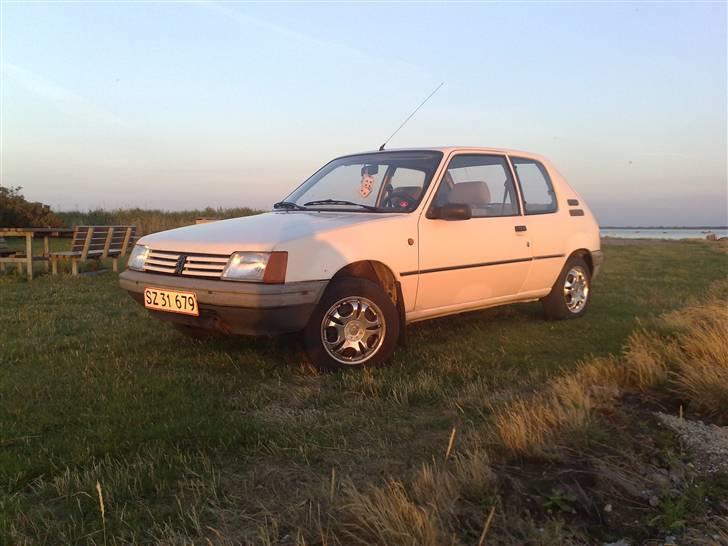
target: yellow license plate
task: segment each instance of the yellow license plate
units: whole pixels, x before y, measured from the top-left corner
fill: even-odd
[[[193,293],[148,287],[144,288],[144,304],[146,308],[161,311],[185,314],[199,316],[199,311],[196,299],[196,295]]]

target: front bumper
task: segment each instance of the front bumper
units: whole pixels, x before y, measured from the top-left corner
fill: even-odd
[[[150,314],[159,319],[231,334],[250,335],[269,335],[289,333],[299,331],[305,327],[327,284],[326,280],[279,284],[264,284],[180,277],[127,270],[120,275],[120,286],[128,292],[132,298],[143,305],[143,293],[145,287],[188,291],[196,294],[200,317],[160,311],[149,310]]]
[[[599,250],[591,252],[592,261],[593,267],[593,271],[591,276],[592,280],[596,278],[600,272],[603,265],[604,260],[604,256],[603,251]]]

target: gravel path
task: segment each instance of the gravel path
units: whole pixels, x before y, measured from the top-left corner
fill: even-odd
[[[693,463],[698,472],[707,474],[719,472],[728,472],[728,427],[721,427],[713,424],[708,425],[703,422],[683,419],[659,412],[655,413],[662,423],[675,432],[690,450],[693,454],[695,459]]]

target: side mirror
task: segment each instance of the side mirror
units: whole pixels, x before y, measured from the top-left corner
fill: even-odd
[[[435,213],[434,217],[440,219],[449,221],[464,220],[472,219],[472,210],[470,206],[466,204],[446,204],[446,205],[439,207],[434,211]]]

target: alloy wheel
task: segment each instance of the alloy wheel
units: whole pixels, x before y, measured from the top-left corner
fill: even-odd
[[[575,266],[570,269],[566,275],[563,289],[564,295],[564,299],[567,309],[572,313],[578,313],[585,307],[589,294],[589,289],[588,278],[586,272],[582,266]]]
[[[375,303],[364,297],[355,296],[341,299],[332,305],[324,315],[321,325],[321,338],[324,348],[331,357],[341,363],[349,365],[361,364],[374,356],[381,346],[384,339],[386,327],[383,313]]]

